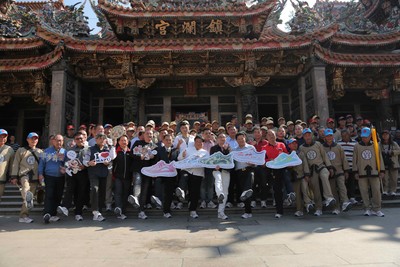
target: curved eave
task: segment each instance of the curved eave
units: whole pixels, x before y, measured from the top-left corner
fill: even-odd
[[[172,10],[158,9],[146,10],[142,10],[120,6],[109,3],[104,0],[99,0],[98,5],[99,9],[103,12],[117,17],[134,19],[135,18],[182,18],[205,17],[212,17],[216,18],[225,17],[250,17],[264,13],[268,12],[269,13],[275,5],[275,1],[267,2],[248,8],[242,8],[235,10],[214,10],[210,9],[188,10],[182,10],[178,9]]]
[[[336,33],[338,29],[338,25],[334,24],[325,27],[317,30],[313,32],[307,33],[300,35],[291,35],[282,31],[275,26],[271,27],[265,28],[259,39],[265,42],[290,43],[292,44],[301,43],[306,43],[310,44],[316,40],[322,42],[331,39]]]
[[[390,44],[399,43],[400,41],[400,34],[397,32],[393,32],[393,33],[366,35],[349,34],[338,33],[333,36],[331,40],[333,44],[338,44],[350,46],[382,46]]]
[[[324,48],[319,45],[314,45],[314,52],[317,57],[323,61],[328,64],[340,66],[345,67],[400,67],[400,54],[347,54],[335,53],[328,50]]]
[[[42,70],[50,67],[60,61],[62,57],[63,53],[63,47],[56,47],[55,50],[50,53],[40,56],[21,59],[10,59],[0,60],[0,73],[11,72],[16,72],[35,71]]]
[[[0,51],[24,51],[31,50],[43,47],[45,44],[42,40],[36,37],[31,37],[33,38],[0,38]]]

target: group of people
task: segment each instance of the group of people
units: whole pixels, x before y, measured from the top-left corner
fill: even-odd
[[[83,221],[83,210],[90,207],[94,221],[104,221],[103,210],[113,211],[119,219],[127,219],[126,212],[129,203],[138,209],[138,218],[147,219],[146,210],[154,206],[162,210],[164,218],[172,218],[172,209],[182,209],[187,201],[190,217],[198,218],[197,208],[217,208],[217,216],[222,220],[228,219],[225,210],[236,205],[244,209],[243,219],[251,218],[253,209],[259,200],[261,208],[265,208],[270,194],[276,209],[275,218],[280,219],[284,213],[284,206],[294,204],[296,208],[295,216],[304,216],[304,212],[320,217],[324,210],[336,215],[349,210],[357,203],[355,196],[357,183],[362,199],[365,216],[384,216],[381,207],[382,194],[396,196],[400,148],[389,130],[382,131],[378,150],[374,149],[374,145],[371,139],[371,123],[358,116],[354,124],[352,115],[338,118],[338,124],[331,118],[326,119],[326,127],[320,125],[320,119],[316,114],[307,123],[300,120],[294,122],[279,118],[276,125],[272,117],[262,118],[260,123],[255,123],[251,114],[247,114],[243,125],[239,125],[237,117],[233,116],[231,121],[222,127],[217,120],[210,123],[194,122],[192,126],[185,120],[178,122],[164,122],[157,129],[154,121],[149,121],[143,126],[138,126],[133,122],[124,123],[124,131],[114,140],[113,125],[81,125],[78,130],[72,125],[67,125],[67,135],[56,134],[50,137],[48,148],[42,150],[37,147],[39,137],[37,133],[29,133],[26,139],[27,145],[14,150],[6,144],[8,135],[6,130],[0,128],[0,200],[4,192],[4,186],[7,180],[20,188],[23,201],[19,222],[30,223],[29,210],[34,206],[37,189],[42,185],[45,190],[43,221],[47,223],[60,220],[59,213],[68,216],[72,208],[77,221]],[[266,164],[258,165],[235,161],[233,169],[213,168],[193,168],[179,169],[175,177],[148,177],[141,172],[142,168],[152,166],[162,160],[166,163],[183,160],[192,157],[200,158],[219,152],[226,155],[233,151],[239,151],[252,148],[259,152],[265,151],[265,163],[274,160],[282,153],[295,152],[302,161],[301,165],[271,170]],[[400,136],[396,131],[396,138]]]

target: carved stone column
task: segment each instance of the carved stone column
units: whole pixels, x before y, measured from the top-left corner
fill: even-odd
[[[51,95],[50,117],[49,128],[49,135],[60,133],[62,133],[65,128],[65,111],[66,93],[67,77],[67,73],[65,68],[62,63],[53,68],[52,74]]]
[[[252,114],[253,115],[253,119],[254,121],[258,121],[258,110],[257,99],[255,95],[256,89],[256,87],[252,85],[241,85],[239,88],[240,93],[241,97],[241,103],[243,118],[248,114]]]
[[[124,101],[124,122],[134,121],[136,123],[138,122],[139,116],[139,87],[135,86],[129,86],[124,89],[125,98]]]
[[[325,122],[329,115],[328,95],[326,78],[325,65],[319,62],[312,62],[314,63],[310,70],[311,72],[312,84],[313,88],[314,106],[315,113],[319,116],[322,122]]]

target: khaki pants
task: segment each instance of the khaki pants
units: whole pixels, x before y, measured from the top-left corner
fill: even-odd
[[[309,196],[307,190],[308,192],[308,182],[304,179],[298,179],[293,182],[293,189],[296,195],[296,211],[303,211],[304,209],[304,204],[310,204],[313,202],[312,201]]]
[[[5,189],[5,184],[1,184],[0,182],[0,201],[1,203],[1,199],[4,193]]]
[[[317,210],[322,210],[322,199],[319,182],[321,180],[322,184],[323,194],[324,199],[333,198],[333,196],[330,185],[329,178],[330,173],[329,172],[327,168],[323,168],[318,174],[315,170],[311,178],[311,184],[313,188],[314,198],[315,205]]]
[[[335,209],[340,209],[340,203],[348,202],[349,200],[347,194],[347,189],[345,183],[345,179],[344,175],[340,175],[340,176],[330,179],[330,184],[332,192],[336,200]]]
[[[25,217],[29,216],[29,212],[26,205],[25,200],[26,193],[29,191],[31,191],[33,195],[34,195],[36,191],[37,183],[31,183],[29,182],[29,178],[25,176],[26,177],[22,177],[20,181],[21,183],[21,194],[23,201],[20,213],[20,217]]]
[[[383,182],[383,191],[389,193],[398,191],[397,190],[397,185],[398,173],[398,169],[390,169],[385,171],[385,174]]]
[[[380,182],[380,178],[378,177],[366,177],[364,178],[359,178],[358,182],[360,191],[364,206],[365,209],[371,209],[371,201],[372,203],[372,209],[373,211],[377,211],[381,209],[381,199]],[[370,197],[369,192],[369,188],[371,188],[372,196],[372,200]]]

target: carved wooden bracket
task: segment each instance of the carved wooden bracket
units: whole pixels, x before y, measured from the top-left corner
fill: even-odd
[[[257,87],[262,86],[267,83],[270,79],[270,77],[254,77],[253,74],[247,73],[245,73],[243,77],[224,77],[224,81],[230,85],[230,86],[235,87],[246,85],[250,85],[255,86]]]
[[[344,85],[343,76],[345,70],[339,67],[333,70],[333,74],[332,83],[331,93],[330,97],[334,100],[337,100],[341,98],[345,95]]]
[[[381,89],[383,90],[367,90],[366,89],[365,94],[373,100],[389,99],[389,90],[385,89]]]

